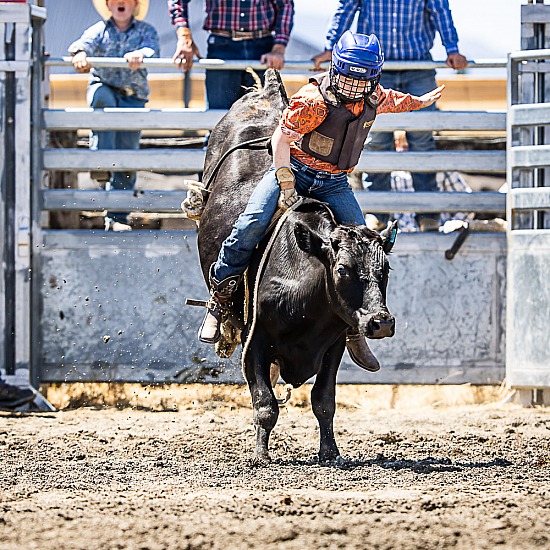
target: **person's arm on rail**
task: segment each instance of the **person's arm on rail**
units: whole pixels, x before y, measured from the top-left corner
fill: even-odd
[[[199,60],[201,57],[198,47],[194,43],[189,25],[188,8],[189,0],[168,0],[168,7],[172,23],[176,28],[177,42],[175,51],[172,58],[174,63],[181,64],[182,70],[186,71],[190,70],[193,64],[193,58],[194,54]]]
[[[458,35],[454,25],[448,0],[428,0],[426,8],[430,14],[435,24],[447,53],[446,65],[456,70],[464,69],[468,63],[466,57],[459,53],[458,42]]]
[[[286,47],[288,43],[293,25],[294,11],[294,0],[272,0],[277,14],[275,24],[275,39],[271,52],[262,55],[260,61],[265,64],[270,68],[280,70],[284,67]]]
[[[135,51],[127,52],[124,56],[128,63],[131,70],[135,70],[140,67],[144,59],[147,58],[159,57],[160,47],[158,33],[154,27],[151,26],[146,28],[143,34],[141,47]]]
[[[77,72],[85,73],[89,72],[92,66],[87,59],[88,56],[93,56],[96,51],[98,38],[103,34],[105,27],[105,22],[102,21],[85,30],[80,38],[75,41],[69,46],[68,51],[72,58],[72,62],[73,66]]]

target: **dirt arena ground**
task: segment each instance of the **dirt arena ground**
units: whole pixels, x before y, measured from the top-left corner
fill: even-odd
[[[268,467],[252,467],[250,460],[254,442],[250,405],[244,388],[185,387],[186,398],[164,391],[151,400],[156,389],[142,388],[130,395],[127,388],[111,394],[110,400],[119,406],[89,406],[52,413],[0,413],[0,549],[107,549],[358,548],[500,548],[521,549],[550,547],[550,408],[524,408],[499,401],[493,390],[471,390],[466,399],[459,389],[439,396],[387,387],[339,387],[336,433],[344,461],[321,466],[315,459],[318,443],[318,427],[309,405],[307,388],[294,393],[290,404],[282,409],[271,443],[273,463]],[[110,402],[99,388],[91,395],[74,396],[54,387],[47,397],[59,407]]]

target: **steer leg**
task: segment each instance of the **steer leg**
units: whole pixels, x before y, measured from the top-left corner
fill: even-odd
[[[256,445],[253,458],[256,463],[263,464],[270,462],[270,457],[268,452],[269,436],[277,421],[279,413],[277,401],[271,385],[270,376],[270,366],[271,362],[265,359],[261,353],[249,349],[245,361],[245,375],[250,389],[254,414],[254,422],[256,433]]]
[[[323,364],[312,389],[311,398],[313,411],[318,421],[320,429],[320,438],[319,461],[324,462],[336,459],[340,454],[334,437],[333,422],[336,407],[335,402],[335,396],[336,376],[344,349],[345,341],[343,338],[327,351],[323,359]]]

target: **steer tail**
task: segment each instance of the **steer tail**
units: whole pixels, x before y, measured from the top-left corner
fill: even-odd
[[[265,74],[264,93],[267,99],[271,99],[270,103],[275,106],[280,103],[281,111],[289,105],[289,99],[280,74],[276,69],[267,69]]]
[[[248,88],[248,90],[253,91],[259,91],[263,88],[261,80],[259,76],[255,70],[250,67],[247,67],[246,70],[247,73],[250,74],[254,81],[254,86],[250,88]]]

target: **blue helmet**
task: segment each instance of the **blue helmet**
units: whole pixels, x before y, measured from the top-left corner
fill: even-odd
[[[384,60],[379,41],[375,34],[367,35],[359,34],[346,31],[332,49],[332,61],[330,69],[331,84],[337,96],[345,102],[359,101],[370,94],[375,90],[379,80]]]

